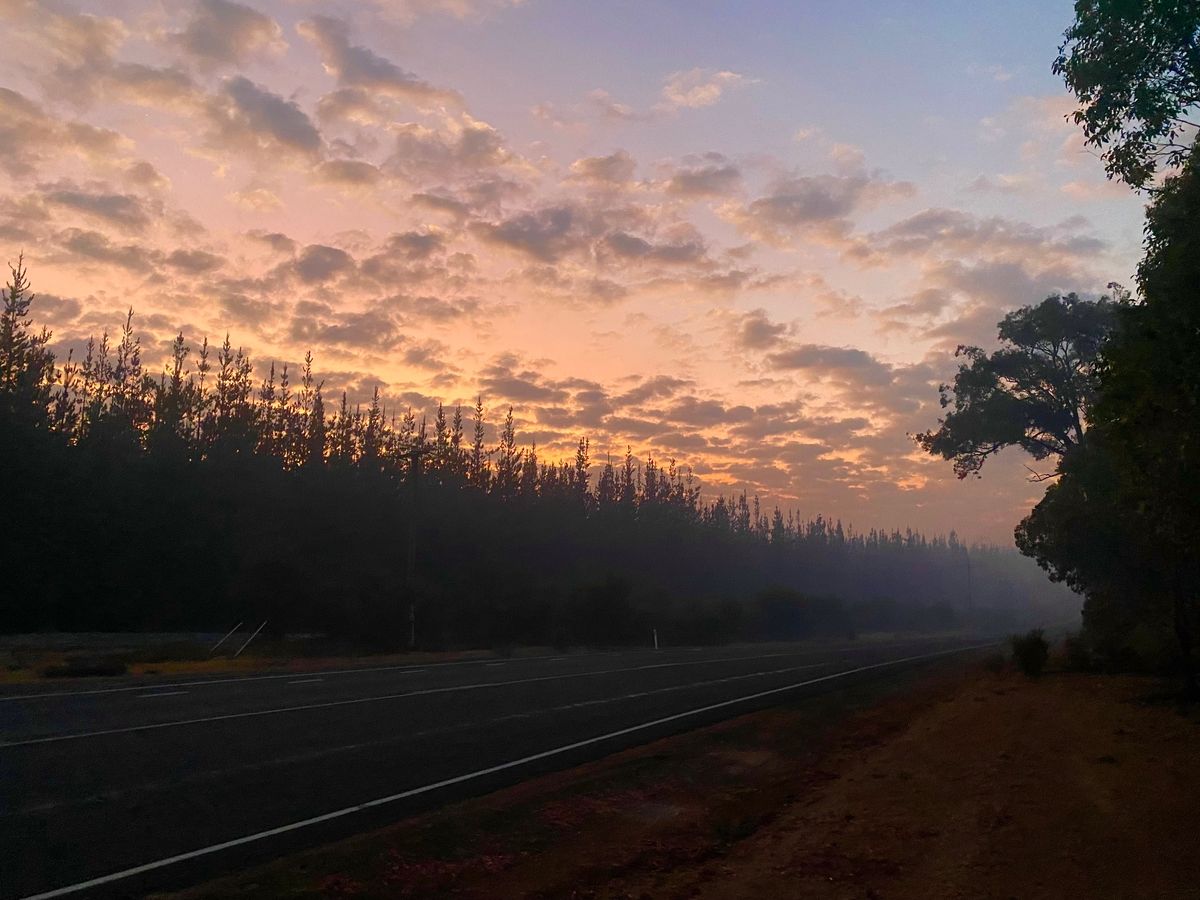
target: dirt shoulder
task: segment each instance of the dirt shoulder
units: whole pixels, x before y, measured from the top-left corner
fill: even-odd
[[[1152,698],[1165,687],[1149,679],[1052,674],[1039,681],[974,669],[942,671],[887,697],[860,692],[849,700],[832,695],[745,717],[632,750],[568,772],[553,775],[196,888],[179,897],[492,897],[731,898],[754,897],[881,898],[1196,897],[1195,821],[1200,804],[1200,718]]]

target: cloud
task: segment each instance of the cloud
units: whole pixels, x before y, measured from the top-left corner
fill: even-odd
[[[450,299],[429,295],[395,295],[380,302],[380,305],[399,313],[405,323],[416,321],[428,323],[442,323],[455,321],[477,313],[481,307],[479,301],[472,298],[458,299]]]
[[[491,126],[464,113],[459,116],[445,116],[437,128],[417,123],[401,123],[391,127],[395,137],[393,151],[382,166],[385,171],[412,180],[435,178],[447,180],[473,176],[503,168],[516,161],[507,148],[500,133]]]
[[[382,173],[379,168],[367,162],[357,160],[339,159],[322,162],[315,170],[318,179],[328,184],[353,187],[373,186],[382,178]]]
[[[689,395],[677,399],[661,412],[662,417],[674,423],[686,425],[695,428],[706,428],[746,421],[754,415],[754,410],[745,404],[728,407],[721,401],[711,399],[705,400]]]
[[[683,379],[672,376],[658,375],[644,380],[639,384],[615,398],[616,403],[623,406],[637,407],[650,400],[671,397],[680,391],[689,388],[696,383],[690,379]]]
[[[867,261],[881,257],[912,257],[930,253],[983,254],[990,256],[1015,256],[1028,261],[1031,254],[1042,260],[1061,260],[1096,256],[1108,249],[1105,242],[1089,235],[1073,233],[1061,228],[1036,227],[1027,223],[997,216],[979,217],[965,211],[942,208],[930,208],[908,217],[884,229],[861,238],[850,252],[852,256]]]
[[[471,227],[480,240],[514,249],[545,262],[554,262],[568,253],[577,250],[595,235],[597,228],[592,216],[581,206],[564,203],[545,207],[515,215],[497,223],[479,222]]]
[[[736,191],[740,186],[742,178],[741,170],[723,155],[718,153],[707,153],[700,157],[687,160],[685,167],[676,170],[666,183],[665,190],[667,194],[688,199],[726,196]]]
[[[76,228],[69,228],[59,232],[55,241],[62,250],[82,261],[91,261],[126,269],[136,273],[149,273],[161,262],[161,252],[136,244],[115,245],[107,236],[95,231]]]
[[[1017,193],[1029,189],[1032,185],[1034,180],[1031,176],[1020,174],[1007,174],[1002,173],[993,175],[980,174],[967,185],[967,191],[975,193]]]
[[[125,137],[113,130],[97,127],[80,121],[62,120],[47,113],[34,101],[14,90],[0,87],[0,168],[15,177],[24,177],[34,172],[49,160],[69,152],[95,164],[114,161],[124,156],[132,144]]]
[[[624,150],[618,150],[606,156],[581,158],[572,163],[570,170],[570,178],[589,186],[608,189],[624,187],[632,182],[636,166],[635,160]]]
[[[480,384],[485,394],[520,403],[531,402],[548,402],[562,403],[571,396],[560,386],[545,382],[544,375],[533,369],[520,368],[520,361],[512,354],[502,354],[479,372]]]
[[[152,191],[163,191],[170,187],[171,181],[164,176],[150,163],[144,160],[139,160],[127,166],[122,173],[122,178],[128,183]]]
[[[382,16],[400,24],[408,24],[421,17],[435,15],[442,15],[461,20],[482,19],[494,11],[504,10],[522,5],[525,0],[368,0]]]
[[[116,18],[69,12],[59,13],[38,4],[35,18],[30,24],[33,38],[47,58],[56,61],[43,80],[55,95],[76,106],[86,106],[97,95],[98,83],[97,76],[107,70],[130,32],[125,24]]]
[[[381,98],[362,88],[340,88],[319,97],[316,108],[317,118],[324,123],[349,122],[366,126],[385,124],[389,119],[389,114]]]
[[[425,260],[437,253],[444,252],[447,244],[446,236],[436,231],[409,231],[402,233],[394,233],[390,235],[385,244],[385,252],[394,255],[398,255],[408,260]]]
[[[181,69],[155,67],[143,64],[122,62],[108,67],[101,76],[106,93],[115,98],[139,105],[151,107],[170,108],[176,111],[189,111],[203,103],[203,93],[189,74]]]
[[[297,246],[296,241],[284,234],[277,232],[267,232],[260,229],[246,233],[248,237],[263,243],[277,253],[294,253]]]
[[[281,153],[313,159],[321,154],[323,142],[319,132],[307,115],[297,104],[239,75],[226,80],[222,91],[208,103],[209,122],[212,130],[210,141],[223,149],[261,154]]]
[[[522,251],[539,260],[554,262],[563,254],[578,247],[581,230],[585,234],[590,229],[579,227],[581,217],[577,209],[568,205],[548,207],[514,216],[498,224],[480,223],[475,228],[477,234],[485,240]]]
[[[717,71],[699,68],[677,72],[668,76],[664,83],[661,94],[663,99],[661,107],[668,110],[692,109],[710,106],[718,102],[726,91],[753,82],[741,74],[727,70]]]
[[[141,232],[148,227],[152,219],[145,202],[139,196],[82,188],[67,181],[52,185],[41,185],[42,196],[48,204],[71,210],[116,226],[126,231]]]
[[[304,283],[321,283],[353,270],[355,265],[353,257],[341,249],[324,245],[315,244],[306,246],[294,263],[290,264],[290,268]]]
[[[270,189],[259,186],[248,186],[237,191],[232,192],[226,196],[230,201],[243,208],[254,212],[265,213],[280,211],[284,208],[283,201]]]
[[[849,230],[851,214],[871,204],[885,199],[909,197],[915,194],[915,188],[910,182],[894,182],[864,173],[850,175],[830,175],[800,176],[781,179],[773,183],[766,194],[743,206],[729,206],[724,213],[746,233],[764,240],[776,241],[801,231],[819,229],[833,234]]]
[[[673,265],[691,264],[705,260],[707,246],[699,234],[694,232],[677,240],[665,242],[653,242],[624,231],[615,231],[602,238],[597,251],[603,256],[614,257],[621,262],[652,262]]]
[[[617,101],[606,91],[602,89],[596,89],[588,93],[586,100],[602,117],[620,121],[650,121],[657,117],[655,112],[639,112],[628,106]]]
[[[372,309],[360,312],[344,312],[337,315],[331,320],[324,320],[312,315],[294,314],[289,327],[289,337],[293,341],[306,346],[332,346],[364,351],[393,351],[403,343],[404,339],[391,317],[384,310]]]
[[[889,384],[892,380],[892,369],[862,349],[812,344],[799,344],[766,356],[768,364],[777,370],[801,371],[819,378],[831,378],[848,381],[858,384]]]
[[[32,306],[33,313],[39,323],[45,323],[53,325],[68,323],[78,318],[82,312],[82,306],[79,300],[38,291],[35,296]]]
[[[1130,189],[1124,184],[1116,180],[1104,179],[1087,180],[1079,179],[1067,182],[1060,186],[1059,191],[1076,202],[1088,202],[1121,199],[1127,199],[1130,195]]]
[[[172,42],[203,65],[242,65],[259,55],[280,53],[287,47],[282,38],[282,30],[274,19],[250,7],[227,0],[198,0],[191,18],[184,30],[172,35]]]
[[[224,258],[215,254],[200,250],[177,249],[168,255],[164,261],[167,265],[186,274],[195,275],[210,273],[222,267],[225,262]]]
[[[372,95],[384,95],[413,102],[461,103],[461,98],[457,93],[435,87],[367,48],[350,43],[348,26],[344,21],[326,16],[316,16],[297,25],[298,32],[316,46],[322,57],[326,71],[336,77],[340,87],[365,91]]]
[[[605,119],[628,122],[651,122],[676,115],[682,110],[703,108],[717,104],[727,90],[755,82],[736,72],[696,68],[673,73],[665,79],[660,92],[661,99],[650,109],[641,111],[618,101],[606,90],[597,87],[585,96],[586,106]],[[552,104],[544,103],[534,107],[534,116],[558,127],[566,127],[575,123],[572,117]],[[585,111],[577,106],[574,111],[576,115]]]
[[[737,334],[738,345],[747,349],[764,349],[777,345],[782,339],[787,330],[786,325],[771,322],[764,309],[756,309],[744,315],[738,325]]]

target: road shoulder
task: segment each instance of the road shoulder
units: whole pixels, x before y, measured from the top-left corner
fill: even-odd
[[[1084,896],[1185,896],[1193,889],[1194,857],[1190,834],[1200,796],[1194,761],[1200,757],[1200,724],[1166,704],[1145,700],[1163,686],[1147,679],[1055,674],[1033,683],[1014,673],[991,673],[959,663],[885,684],[861,685],[683,734],[239,874],[182,893],[178,898],[241,897],[737,897],[1033,897]]]

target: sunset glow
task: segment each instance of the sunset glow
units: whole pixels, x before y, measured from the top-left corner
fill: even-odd
[[[692,468],[708,493],[746,490],[781,506],[870,527],[913,527],[1010,545],[1013,526],[1043,492],[1015,451],[989,464],[989,478],[958,482],[947,463],[918,452],[907,435],[935,425],[939,384],[953,375],[957,344],[992,344],[1000,317],[1057,291],[1098,295],[1110,281],[1129,284],[1141,249],[1141,198],[1106,178],[1068,117],[1075,102],[1048,69],[1072,4],[1028,1],[991,6],[893,0],[848,3],[520,0],[73,2],[0,1],[7,46],[0,69],[0,243],[8,260],[23,252],[37,291],[33,317],[50,328],[60,357],[103,330],[116,331],[130,306],[149,361],[157,365],[174,335],[244,346],[261,372],[314,355],[326,395],[364,402],[378,386],[392,412],[484,401],[493,428],[512,405],[520,442],[565,459],[586,434],[595,461],[632,450]]]

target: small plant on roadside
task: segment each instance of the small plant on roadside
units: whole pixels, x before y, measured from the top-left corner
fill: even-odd
[[[1037,678],[1042,674],[1049,655],[1049,646],[1041,629],[1034,629],[1023,635],[1014,635],[1010,639],[1014,662],[1025,675],[1031,678]]]

